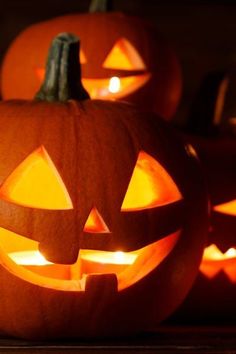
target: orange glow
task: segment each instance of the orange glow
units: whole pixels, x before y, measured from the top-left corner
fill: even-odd
[[[224,253],[221,252],[218,247],[214,244],[211,245],[205,248],[203,256],[203,260],[207,260],[212,261],[222,260],[236,257],[236,250],[235,248],[231,248],[229,249]]]
[[[4,182],[0,189],[0,197],[6,200],[22,205],[36,208],[61,210],[73,208],[70,197],[62,180],[56,168],[44,147],[40,147],[27,157],[12,173]]]
[[[45,75],[45,68],[36,68],[35,71],[36,75],[40,82],[41,83],[43,82]]]
[[[87,63],[87,60],[83,51],[80,49],[79,58],[80,64],[84,64]]]
[[[123,77],[121,78],[115,77],[100,79],[82,78],[82,83],[84,87],[89,94],[91,99],[117,99],[125,97],[134,92],[146,84],[149,80],[151,76],[149,73],[139,75]],[[43,81],[45,73],[45,69],[41,68],[36,68],[36,74],[41,84]]]
[[[82,80],[83,85],[89,94],[92,99],[118,99],[126,96],[137,90],[146,84],[146,83],[150,78],[150,74],[145,74],[133,76],[130,76],[119,78],[119,82],[113,78],[98,79],[94,79],[84,78]],[[115,82],[116,87],[114,90],[114,83]],[[119,86],[119,90],[117,91],[118,86]],[[112,91],[111,89],[112,84]]]
[[[88,260],[92,262],[96,262],[104,264],[117,264],[130,265],[134,263],[138,255],[133,252],[124,252],[118,251],[114,252],[104,251],[82,250],[81,250],[81,254],[80,257],[85,260]]]
[[[47,261],[43,255],[37,250],[27,250],[29,251],[25,251],[15,252],[9,253],[9,256],[16,264],[21,265],[35,265],[42,266],[52,264],[54,264],[48,261]]]
[[[66,291],[85,291],[86,277],[90,274],[116,274],[118,283],[118,291],[127,288],[144,277],[159,265],[171,251],[175,245],[180,235],[180,230],[156,242],[135,251],[129,252],[124,252],[120,251],[114,252],[109,252],[97,250],[80,250],[77,262],[71,265],[49,263],[38,250],[39,243],[4,229],[0,227],[0,255],[1,265],[16,276],[39,286]]]
[[[236,216],[236,199],[233,200],[229,202],[218,205],[213,207],[214,210],[221,213],[231,215]]]
[[[232,248],[228,249],[225,253],[222,253],[216,245],[213,244],[205,248],[202,260],[200,267],[200,270],[206,277],[211,278],[215,277],[220,271],[224,271],[224,272],[233,284],[236,282],[236,249]]]
[[[120,85],[121,87],[120,80],[118,77],[112,77],[109,82],[109,86],[108,88],[109,92],[114,93],[116,93],[120,91]]]
[[[143,70],[147,69],[142,59],[135,48],[133,46],[127,39],[123,38],[116,42],[111,51],[108,55],[103,64],[104,69],[105,68],[125,70]]]
[[[150,73],[140,74],[141,75],[129,76],[120,78],[116,77],[111,77],[98,79],[88,78],[82,78],[82,83],[92,99],[119,99],[127,96],[136,91],[147,83],[151,77]],[[104,68],[123,70],[146,70],[146,67],[142,59],[137,51],[127,39],[123,38],[116,42],[116,43],[108,55],[103,64]],[[34,70],[40,83],[42,83],[45,75],[45,69],[39,67]],[[83,51],[80,51],[80,63],[83,64],[87,62]]]
[[[123,203],[121,209],[123,211],[129,211],[150,208],[170,203],[182,199],[182,195],[173,180],[164,168],[152,157],[143,151],[142,150],[139,154]]]
[[[84,227],[84,232],[95,233],[100,233],[109,232],[109,230],[102,217],[98,211],[95,207],[93,207],[88,217]]]

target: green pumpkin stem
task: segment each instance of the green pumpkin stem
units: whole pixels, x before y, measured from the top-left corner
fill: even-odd
[[[90,7],[89,6],[89,11],[90,13],[101,12],[107,12],[112,11],[113,3],[112,5],[112,0],[91,0]]]
[[[37,100],[50,101],[48,102],[59,101],[64,102],[70,99],[83,100],[90,97],[84,88],[81,81],[81,70],[79,60],[79,54],[80,44],[79,39],[75,35],[67,33],[61,33],[55,37],[49,50],[44,81],[38,93],[36,94],[35,99]]]

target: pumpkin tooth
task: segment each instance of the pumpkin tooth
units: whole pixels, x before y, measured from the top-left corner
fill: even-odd
[[[117,276],[113,273],[109,273],[111,274],[93,274],[85,275],[82,279],[81,284],[82,286],[84,282],[84,290],[87,292],[92,292],[90,293],[95,294],[98,292],[101,296],[101,292],[106,294],[110,294],[114,293],[118,291],[118,283]]]

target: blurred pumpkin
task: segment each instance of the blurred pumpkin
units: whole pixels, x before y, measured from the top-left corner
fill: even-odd
[[[168,120],[174,115],[181,95],[181,78],[180,67],[175,54],[166,42],[149,24],[138,18],[115,12],[98,12],[105,2],[100,0],[97,6],[92,6],[93,13],[66,15],[32,25],[17,36],[7,51],[2,68],[2,94],[4,99],[11,99],[15,98],[32,99],[42,83],[44,75],[44,65],[47,54],[47,50],[52,39],[60,32],[69,32],[77,34],[81,38],[82,44],[80,55],[82,67],[82,82],[92,99],[117,99],[131,102],[146,110],[152,110]]]
[[[30,101],[20,100],[0,102],[0,124],[5,128],[0,130],[0,164],[1,168],[0,193],[0,295],[0,329],[11,335],[28,338],[112,336],[135,333],[152,328],[177,307],[191,286],[198,269],[207,229],[207,199],[198,163],[189,145],[184,145],[168,125],[153,114],[141,112],[130,105],[119,102],[109,102],[87,99],[87,94],[81,85],[77,58],[78,48],[75,36],[61,33],[54,41],[49,56],[45,81],[35,100]]]
[[[234,119],[236,111],[236,106],[232,98],[236,91],[234,70],[226,72],[211,72],[204,80],[194,103],[189,120],[189,130],[195,134],[189,137],[197,151],[207,179],[211,204],[211,220],[208,240],[200,267],[200,272],[195,284],[184,303],[173,317],[174,320],[190,323],[197,321],[203,323],[229,322],[234,321],[232,314],[236,313],[235,303],[236,289],[236,185],[236,143]]]

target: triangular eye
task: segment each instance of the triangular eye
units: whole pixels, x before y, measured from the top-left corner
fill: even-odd
[[[139,154],[123,203],[121,209],[123,211],[132,211],[146,209],[171,203],[182,199],[182,196],[178,188],[172,178],[160,163],[159,163],[152,157],[143,151],[142,150]]]
[[[226,214],[234,216],[236,216],[236,199],[235,199],[225,203],[221,204],[213,207],[214,210],[220,213]]]
[[[102,217],[98,211],[95,207],[93,207],[88,217],[84,227],[84,232],[95,233],[108,233],[110,232]]]
[[[72,209],[73,207],[70,197],[62,180],[56,168],[44,147],[42,146],[29,155],[12,173],[4,182],[0,189],[0,197],[4,199],[15,203],[21,205],[29,207],[47,209],[59,210]]]
[[[127,39],[123,38],[116,42],[111,51],[106,58],[103,64],[104,69],[105,68],[113,69],[130,70],[142,70],[146,69],[146,67],[142,59],[135,48],[133,46]]]

